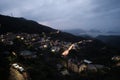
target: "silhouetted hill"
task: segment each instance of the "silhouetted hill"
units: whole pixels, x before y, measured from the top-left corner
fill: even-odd
[[[22,18],[17,18],[8,16],[0,15],[0,33],[10,32],[19,33],[23,32],[28,33],[37,33],[41,34],[43,32],[47,34],[53,33],[55,33],[50,36],[55,37],[57,38],[55,39],[59,39],[72,41],[75,42],[73,41],[78,41],[84,39],[82,37],[78,37],[68,33],[59,31],[59,34],[57,34],[57,32],[58,30],[53,29],[47,26],[40,24],[37,23],[37,22],[30,20],[29,20]]]
[[[44,25],[39,24],[36,22],[31,20],[27,20],[23,18],[18,18],[6,16],[0,15],[0,23],[1,25],[0,32],[24,32],[33,33],[37,33],[46,32],[47,33],[56,31],[56,30]]]

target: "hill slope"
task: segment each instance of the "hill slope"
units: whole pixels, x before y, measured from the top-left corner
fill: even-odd
[[[0,15],[0,25],[1,23],[0,33],[1,31],[4,32],[25,32],[32,33],[36,33],[47,32],[45,33],[49,32],[53,32],[56,31],[56,30],[44,25],[39,24],[36,22],[31,20],[27,20],[23,18],[18,18],[6,16]]]
[[[54,37],[59,38],[57,39],[68,40],[75,42],[73,41],[78,41],[84,38],[81,37],[78,37],[68,33],[64,32],[62,32],[60,31],[58,35],[57,32],[58,30],[53,29],[47,26],[40,24],[39,24],[36,22],[31,20],[27,20],[23,18],[17,18],[8,16],[0,15],[0,33],[11,32],[19,33],[23,32],[28,33],[37,33],[41,34],[43,32],[47,34],[54,33],[54,36],[52,35]]]
[[[113,35],[109,36],[101,36],[103,35],[96,37],[98,39],[107,44],[111,46],[118,47],[119,49],[120,41],[120,36],[111,36]]]

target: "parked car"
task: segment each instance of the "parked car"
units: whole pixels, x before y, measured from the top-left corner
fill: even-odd
[[[16,69],[18,69],[19,65],[16,63],[14,63],[13,65],[12,63],[12,67]]]
[[[18,69],[20,72],[24,72],[25,71],[23,67],[18,67]]]

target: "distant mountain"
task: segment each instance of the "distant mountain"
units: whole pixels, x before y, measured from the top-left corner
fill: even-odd
[[[97,36],[96,39],[98,39],[107,44],[115,47],[120,47],[120,36],[118,35],[119,36],[115,35],[117,36],[113,35],[106,36],[102,35],[99,35],[101,36]]]
[[[41,34],[43,32],[47,34],[54,33],[57,33],[53,35],[51,36],[56,37],[56,39],[66,40],[69,41],[67,40],[71,41],[75,42],[73,41],[78,41],[84,38],[76,36],[75,36],[71,34],[64,32],[59,31],[59,33],[58,35],[57,32],[58,30],[50,28],[50,27],[43,25],[31,20],[29,20],[22,18],[11,17],[9,16],[0,15],[0,33],[11,32],[20,33],[18,32],[33,33],[37,33]]]
[[[81,33],[86,33],[86,31],[81,29],[71,29],[69,30],[62,30],[64,31],[75,35],[79,35]]]
[[[100,34],[101,34],[103,33],[99,30],[93,29],[88,30],[76,29],[73,29],[69,30],[64,30],[64,31],[72,34],[82,36],[86,36],[84,37],[88,36],[91,37],[89,36],[94,37],[95,37],[99,35]]]
[[[100,30],[92,29],[86,32],[97,33],[101,33],[101,31]]]
[[[107,31],[107,33],[116,33],[120,34],[120,31]]]

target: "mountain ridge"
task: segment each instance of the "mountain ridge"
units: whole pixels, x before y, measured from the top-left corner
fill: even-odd
[[[74,42],[84,39],[84,38],[77,36],[74,35],[69,33],[60,31],[49,27],[45,25],[40,24],[32,20],[28,20],[24,18],[20,18],[12,17],[8,16],[0,15],[0,33],[11,32],[17,33],[21,32],[30,33],[39,33],[40,34],[44,32],[44,33],[49,34],[52,32],[53,33],[55,33],[55,34],[58,39],[69,40]],[[57,33],[58,31],[59,33],[58,35]]]
[[[56,31],[56,30],[44,25],[40,24],[37,23],[37,22],[30,20],[28,20],[24,18],[20,18],[12,17],[8,16],[0,15],[0,22],[1,26],[4,26],[0,28],[3,29],[0,31],[4,31],[8,29],[8,31],[13,31],[12,28],[16,29],[16,32],[21,30],[21,31],[26,32],[30,32],[26,30],[22,30],[22,26],[23,27],[25,27],[33,30],[33,32],[37,31],[35,32],[42,32],[40,31],[46,32],[45,28],[46,29],[49,31],[47,32],[52,31]],[[11,26],[11,29],[7,28],[8,24],[10,28]],[[36,29],[36,28],[40,28],[41,29]],[[34,25],[35,28],[33,28]]]

